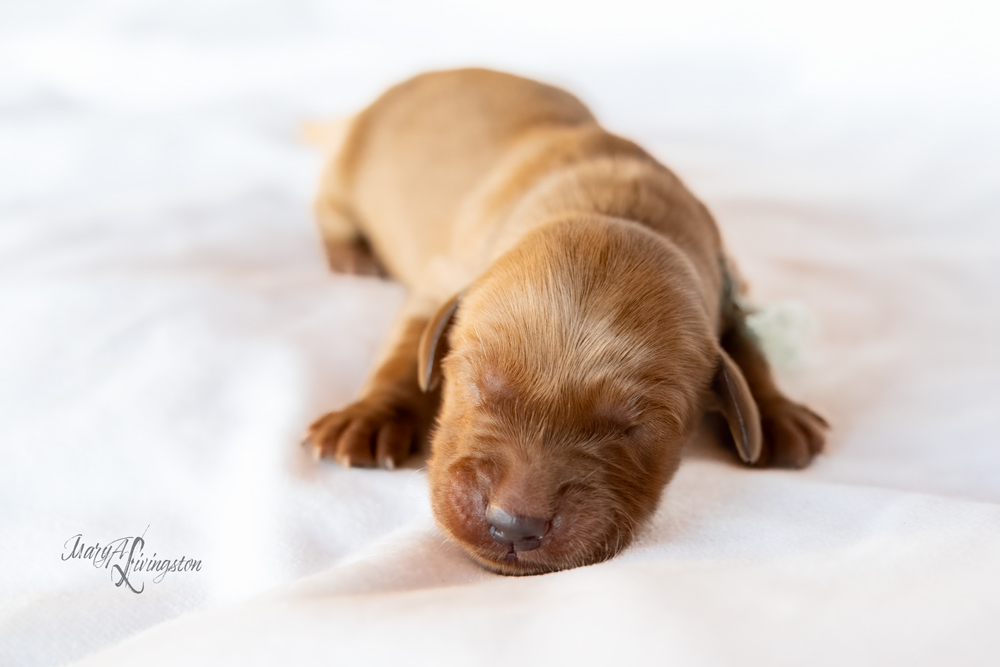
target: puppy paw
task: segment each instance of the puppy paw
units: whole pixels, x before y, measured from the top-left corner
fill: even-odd
[[[311,447],[317,458],[332,457],[343,466],[370,467],[379,466],[390,470],[405,461],[413,450],[417,431],[418,421],[412,409],[391,400],[373,398],[365,398],[348,406],[342,410],[328,413],[310,424],[302,444]]]
[[[359,238],[346,241],[326,241],[324,245],[329,266],[332,271],[338,273],[362,276],[386,277],[387,273],[364,239]]]
[[[782,397],[759,405],[764,445],[763,455],[757,465],[767,467],[802,468],[808,465],[814,456],[822,451],[826,437],[825,432],[829,427],[828,423],[821,417],[805,406]]]

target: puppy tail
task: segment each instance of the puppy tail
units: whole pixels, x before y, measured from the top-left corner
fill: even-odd
[[[331,154],[337,153],[343,145],[352,127],[355,116],[352,115],[324,121],[305,121],[300,127],[299,136],[300,140],[307,144],[318,147]]]

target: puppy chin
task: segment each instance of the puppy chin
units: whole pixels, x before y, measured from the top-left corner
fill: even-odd
[[[540,546],[531,550],[523,551],[496,543],[488,544],[482,541],[471,543],[452,534],[452,539],[459,544],[472,559],[483,567],[495,573],[510,576],[527,576],[544,574],[599,563],[615,556],[631,542],[632,535],[609,534],[596,540],[581,540],[551,532],[542,538]],[[559,531],[559,527],[554,525],[554,531]],[[572,541],[572,546],[566,543]]]
[[[595,549],[588,553],[575,554],[568,556],[564,554],[554,556],[546,551],[546,545],[531,551],[506,551],[501,548],[486,550],[476,550],[469,545],[461,544],[466,551],[478,564],[495,573],[510,576],[525,576],[538,575],[600,563],[613,557],[628,545],[631,540],[630,536],[626,539],[617,540],[613,546],[608,545]]]

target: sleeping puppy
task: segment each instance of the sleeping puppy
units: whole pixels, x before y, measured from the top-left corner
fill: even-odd
[[[315,207],[331,268],[363,275],[388,275],[404,283],[411,295],[356,403],[318,418],[305,437],[316,453],[347,466],[396,467],[418,447],[428,424],[436,418],[427,468],[433,511],[440,528],[483,566],[506,575],[536,574],[599,562],[620,552],[656,509],[663,488],[678,468],[682,447],[707,410],[724,415],[739,457],[749,465],[803,467],[823,448],[825,422],[809,409],[786,398],[775,385],[764,357],[746,328],[718,231],[709,212],[669,170],[634,143],[604,131],[581,102],[560,89],[486,69],[427,73],[392,88],[349,122],[316,128],[319,139],[334,148]]]

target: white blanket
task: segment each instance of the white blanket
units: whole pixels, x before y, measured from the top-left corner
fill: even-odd
[[[0,551],[0,665],[282,665],[371,664],[986,665],[1000,662],[1000,65],[996,43],[997,11],[987,3],[937,9],[917,3],[708,3],[646,6],[627,1],[599,7],[520,1],[475,9],[459,2],[335,6],[318,2],[22,2],[0,7]],[[806,471],[746,470],[705,432],[696,438],[649,528],[625,554],[605,564],[538,577],[500,578],[474,566],[433,527],[420,462],[397,472],[350,470],[312,461],[296,444],[309,420],[352,399],[404,295],[397,285],[327,273],[308,207],[322,159],[295,140],[301,120],[356,110],[387,84],[422,69],[472,63],[510,69],[570,87],[615,131],[636,139],[672,167],[714,211],[757,301],[801,324],[777,371],[786,391],[826,415],[833,426],[827,451]],[[139,545],[123,581],[124,552]]]

